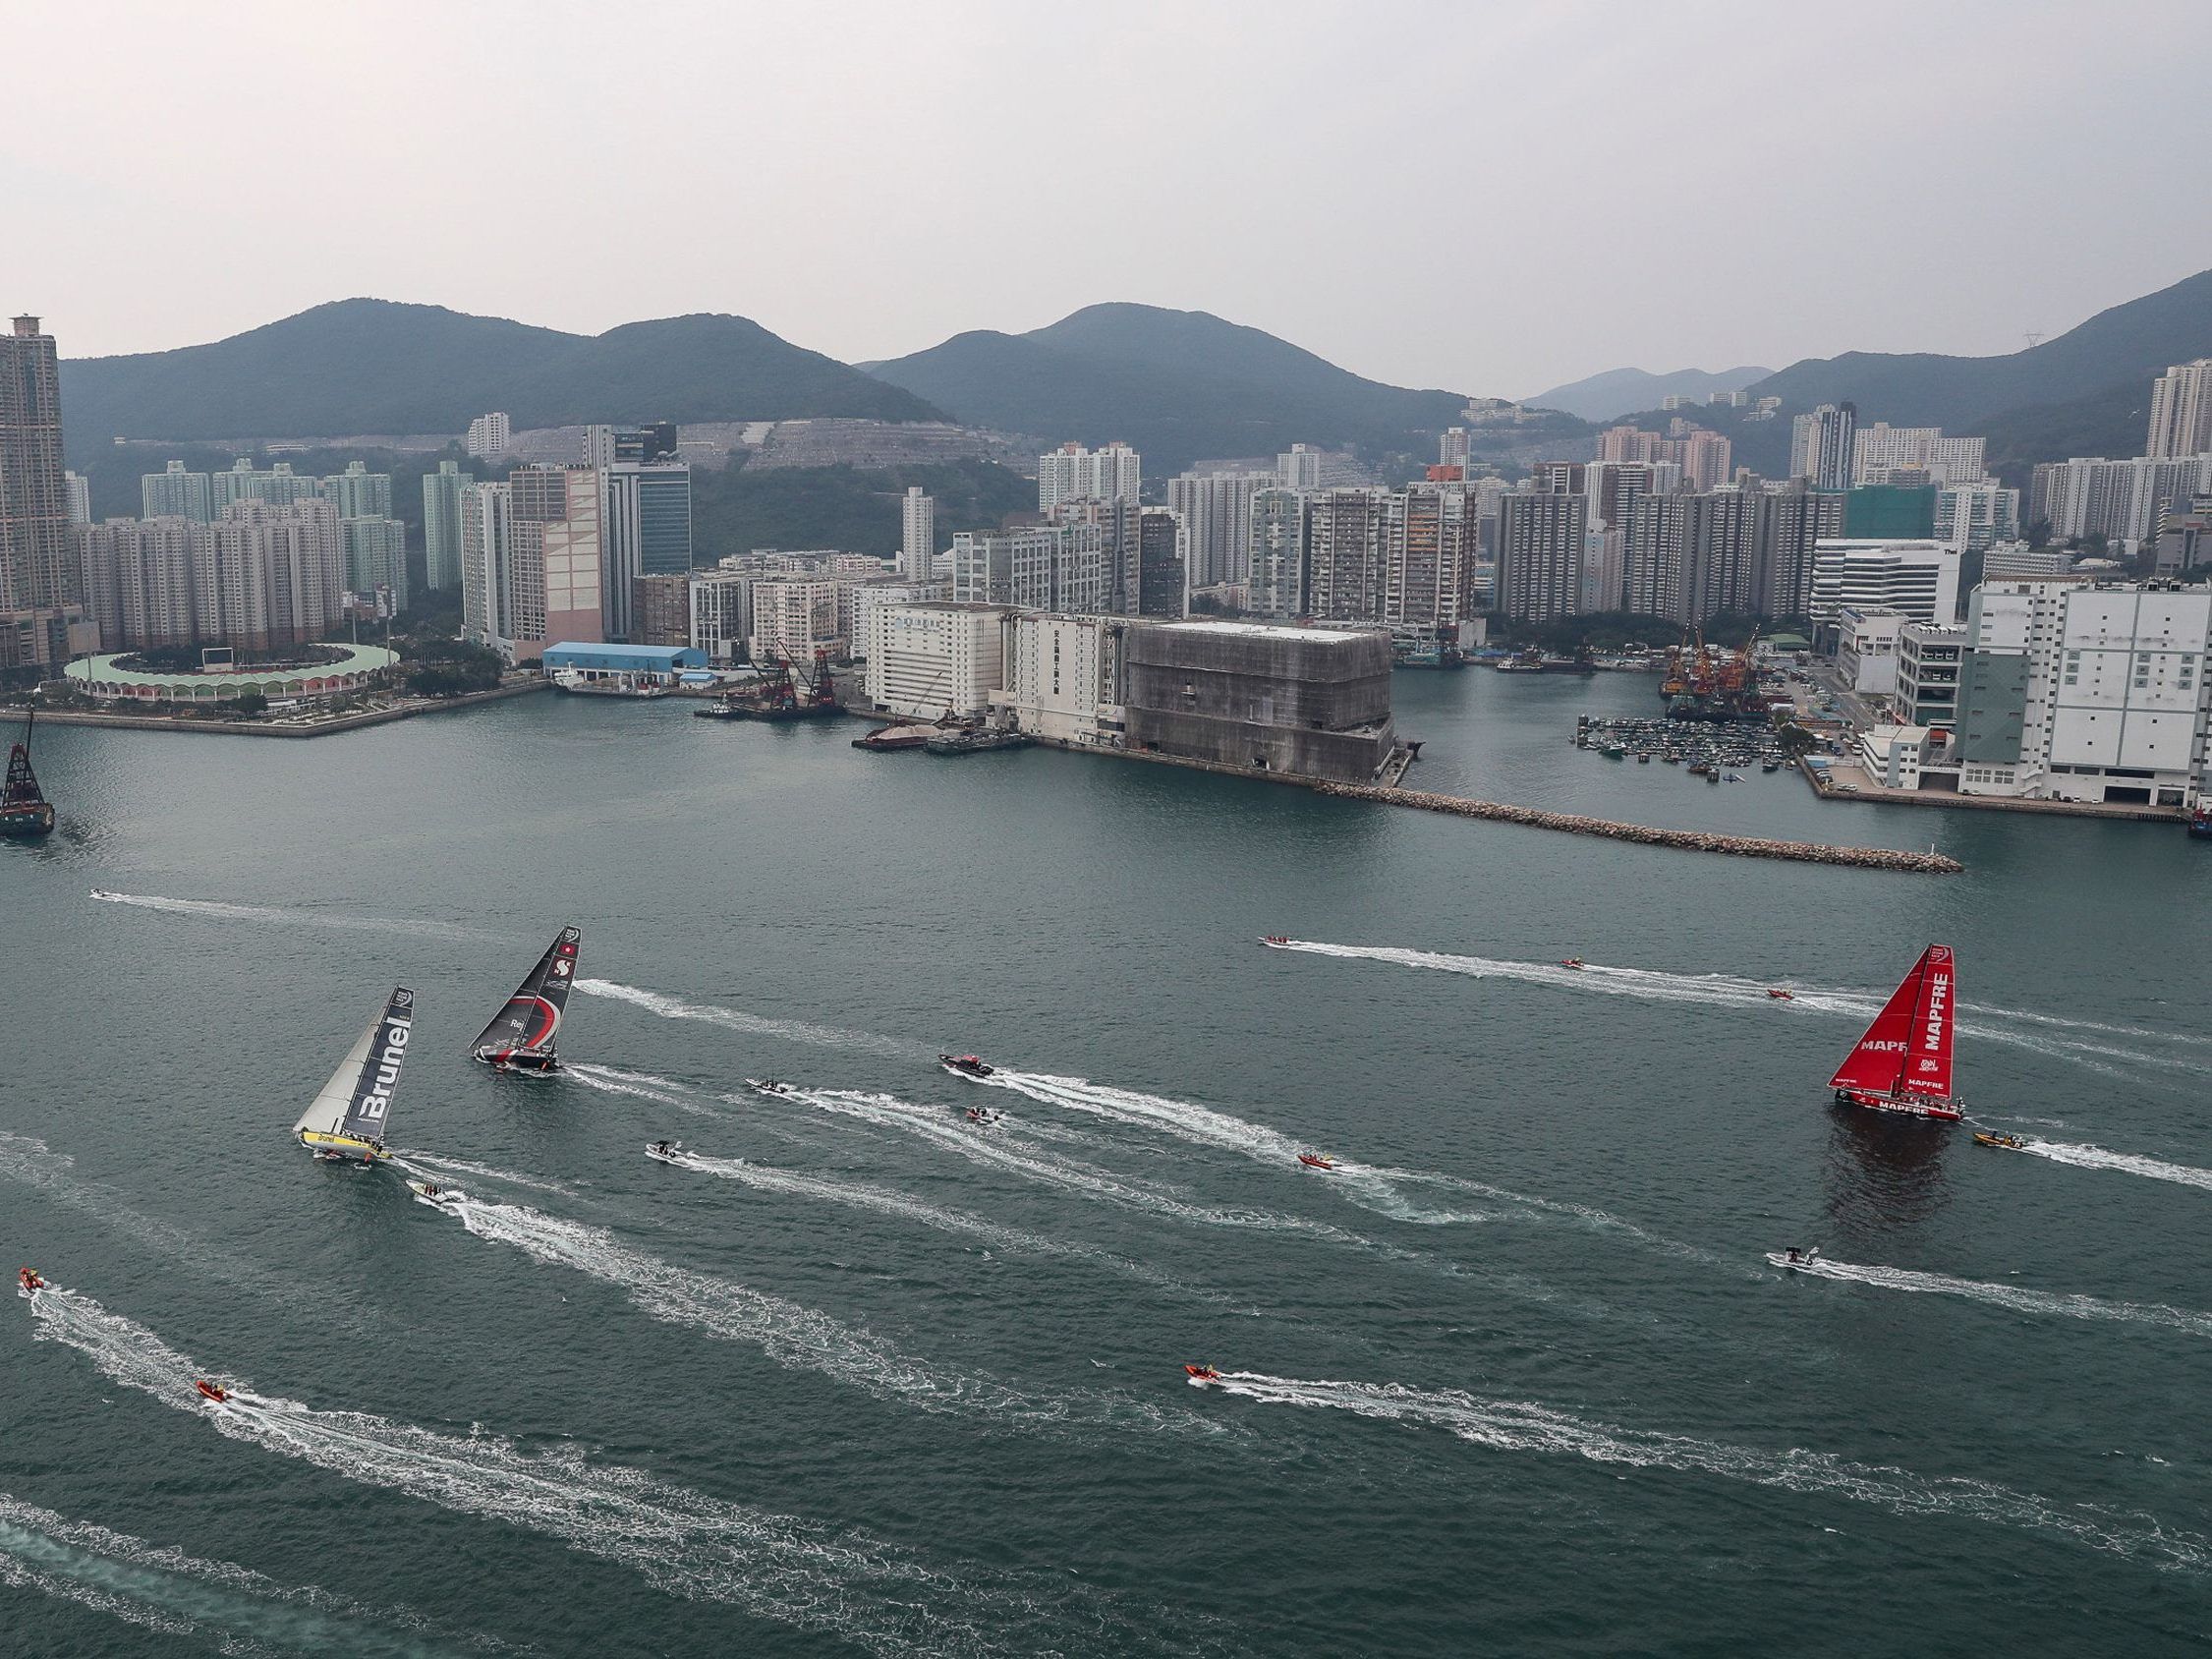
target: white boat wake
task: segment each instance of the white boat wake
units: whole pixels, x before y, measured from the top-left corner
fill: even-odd
[[[2067,1143],[2028,1138],[2023,1150],[2031,1155],[2077,1168],[2114,1171],[2212,1191],[2212,1170],[2175,1164],[2144,1156],[2112,1151],[2089,1143]]]
[[[311,1651],[420,1659],[510,1648],[485,1636],[442,1637],[426,1632],[424,1617],[407,1608],[373,1608],[318,1586],[288,1586],[231,1562],[204,1560],[0,1494],[0,1584],[75,1603],[165,1636],[202,1641],[229,1655]]]
[[[1312,1148],[1273,1129],[1203,1105],[1096,1083],[1084,1078],[1028,1073],[1002,1066],[981,1082],[1014,1091],[1034,1100],[1235,1153],[1288,1174],[1319,1179],[1324,1187],[1374,1213],[1420,1225],[1480,1224],[1516,1212],[1550,1215],[1627,1234],[1667,1253],[1719,1262],[1719,1255],[1667,1238],[1603,1210],[1539,1197],[1459,1176],[1368,1164],[1337,1155],[1330,1172],[1311,1172],[1297,1162],[1301,1152]],[[1504,1208],[1439,1210],[1418,1204],[1397,1189],[1403,1185],[1428,1185],[1463,1192]]]
[[[373,1487],[397,1491],[451,1511],[516,1525],[636,1572],[653,1586],[679,1598],[725,1602],[800,1629],[832,1634],[879,1654],[1019,1654],[1048,1650],[1071,1621],[1101,1633],[1106,1644],[1164,1654],[1176,1645],[1108,1600],[1035,1574],[935,1568],[909,1551],[847,1527],[831,1527],[702,1495],[635,1468],[595,1463],[573,1446],[533,1454],[495,1435],[453,1436],[361,1411],[325,1411],[255,1393],[240,1379],[206,1370],[142,1327],[79,1294],[42,1291],[30,1301],[39,1339],[63,1343],[86,1354],[106,1377],[204,1420],[221,1434]],[[211,1403],[193,1387],[198,1376],[211,1376],[230,1392],[229,1404]]]
[[[1180,1293],[1204,1295],[1158,1270],[1105,1250],[1056,1239],[959,1211],[940,1207],[890,1189],[782,1170],[741,1159],[719,1158],[686,1150],[663,1155],[672,1164],[765,1191],[837,1204],[911,1221],[953,1234],[971,1236],[992,1247],[1013,1254],[1082,1261]]]
[[[403,1149],[388,1154],[386,1161],[404,1169],[423,1173],[434,1181],[451,1184],[455,1173],[475,1175],[505,1183],[566,1196],[576,1196],[577,1189],[562,1182],[436,1153],[412,1149]]]
[[[872,1125],[906,1132],[977,1164],[1069,1190],[1102,1202],[1197,1225],[1310,1234],[1352,1242],[1361,1242],[1331,1225],[1283,1213],[1243,1207],[1218,1208],[1187,1202],[1157,1186],[1029,1145],[1006,1131],[1016,1126],[1004,1122],[980,1131],[942,1108],[917,1105],[886,1094],[829,1090],[796,1089],[782,1097]]]
[[[1858,1463],[1799,1448],[1776,1452],[1608,1424],[1531,1403],[1479,1397],[1454,1390],[1426,1391],[1393,1384],[1293,1379],[1247,1372],[1226,1372],[1198,1386],[1267,1403],[1333,1409],[1367,1417],[1441,1428],[1465,1441],[1503,1451],[1567,1455],[1602,1463],[1714,1476],[1792,1492],[1844,1498],[1905,1516],[1971,1519],[2063,1536],[2102,1552],[2200,1573],[2212,1565],[2212,1540],[2087,1506],[2067,1505],[1978,1480],[1925,1477],[1894,1466]]]
[[[353,931],[382,932],[412,937],[455,941],[478,942],[496,937],[449,923],[425,920],[330,913],[311,910],[133,894],[95,889],[89,895],[93,900],[170,913],[268,925],[309,926]]]
[[[855,1032],[801,1021],[757,1015],[713,1004],[697,1003],[656,992],[604,980],[577,979],[573,989],[584,994],[628,1002],[662,1018],[696,1020],[717,1024],[729,1029],[820,1046],[873,1053],[907,1059],[924,1051],[920,1046],[874,1034]]]
[[[1844,1263],[1820,1256],[1789,1266],[1785,1271],[1899,1291],[1959,1296],[2022,1313],[2149,1325],[2212,1338],[2212,1314],[2158,1304],[2111,1301],[2080,1293],[2052,1292],[1886,1266]]]
[[[622,1243],[604,1229],[554,1218],[526,1207],[452,1195],[441,1201],[417,1200],[457,1220],[475,1236],[514,1246],[540,1263],[570,1268],[621,1289],[635,1307],[657,1320],[758,1347],[779,1366],[819,1373],[876,1396],[929,1411],[987,1415],[1024,1427],[1064,1427],[1080,1422],[1208,1433],[1214,1426],[1192,1413],[1163,1410],[1151,1402],[1091,1393],[1033,1396],[986,1379],[948,1374],[897,1351],[872,1333],[796,1302],[709,1274],[682,1268]]]
[[[591,1088],[645,1100],[698,1116],[718,1116],[711,1109],[685,1097],[676,1083],[649,1074],[629,1072],[612,1067],[567,1060],[564,1065],[565,1074]]]
[[[1884,1001],[1876,995],[1843,989],[1788,985],[1788,1000],[1770,999],[1768,984],[1726,974],[1692,975],[1590,963],[1577,970],[1554,963],[1493,958],[1409,948],[1355,945],[1295,940],[1276,948],[1314,955],[1375,962],[1662,1002],[1771,1009],[1781,1015],[1799,1010],[1870,1020]],[[2109,1072],[2109,1062],[2188,1071],[2212,1071],[2202,1060],[2061,1033],[2077,1031],[2101,1039],[2135,1039],[2194,1047],[2208,1040],[2193,1033],[2168,1033],[1966,1002],[1957,1029],[1961,1034],[1994,1040]]]

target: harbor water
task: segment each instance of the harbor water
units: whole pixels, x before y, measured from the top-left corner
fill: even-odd
[[[697,721],[686,704],[539,697],[306,742],[41,727],[37,767],[64,824],[45,844],[0,846],[0,1265],[34,1264],[54,1287],[0,1321],[0,1650],[26,1654],[1342,1653],[2189,1652],[2212,1627],[2212,1284],[2207,1284],[2212,851],[2171,827],[1821,803],[1788,772],[1719,785],[1571,747],[1575,715],[1651,712],[1651,679],[1400,673],[1399,725],[1426,747],[1406,785],[1650,825],[1946,852],[1967,867],[1950,878],[1705,856],[1319,797],[1297,788],[1041,749],[947,758],[854,751],[855,726]],[[1965,1126],[1839,1116],[1822,1085],[1863,1022],[1928,941],[1958,951]],[[397,1173],[312,1163],[285,1131],[393,984],[417,996],[391,1141],[419,1176],[468,1193],[457,1214],[413,1201]],[[584,934],[558,1079],[498,1078],[467,1058],[469,1041],[562,924]],[[985,1085],[944,1074],[937,1054],[977,1052],[1001,1069]],[[1764,1255],[1819,1244],[1821,1272],[1785,1276]],[[1971,1145],[1974,1126],[2021,1135],[2025,1154]]]

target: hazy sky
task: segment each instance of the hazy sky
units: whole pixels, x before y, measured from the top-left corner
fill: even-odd
[[[903,354],[969,328],[1028,329],[1106,299],[1204,310],[1280,334],[1363,373],[1402,383],[1518,396],[1605,368],[1771,365],[1850,349],[2002,352],[2212,264],[2202,74],[2212,0],[1591,0],[1300,1],[839,0],[473,3],[32,0],[10,15],[0,82],[0,307],[42,313],[68,357],[194,344],[354,294],[425,302],[582,331],[681,312],[732,312],[847,361]]]

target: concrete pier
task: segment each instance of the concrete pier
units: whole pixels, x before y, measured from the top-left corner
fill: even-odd
[[[1672,848],[1871,869],[1931,874],[1957,874],[1965,869],[1959,862],[1942,854],[1786,841],[1703,831],[1667,830],[1399,788],[1320,781],[1313,786],[1323,794]]]

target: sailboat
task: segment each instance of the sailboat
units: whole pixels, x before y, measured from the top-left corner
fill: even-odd
[[[1836,1103],[1943,1120],[1958,1120],[1963,1114],[1953,1092],[1953,1058],[1957,991],[1953,950],[1945,944],[1929,944],[1845,1058],[1831,1081]]]
[[[576,927],[564,927],[515,992],[476,1040],[473,1057],[505,1073],[547,1075],[560,1070],[554,1043],[574,978],[581,934]]]
[[[39,838],[54,830],[56,819],[54,806],[44,798],[30,762],[29,742],[36,710],[30,709],[23,740],[12,746],[4,785],[0,790],[0,838]]]
[[[339,1160],[356,1153],[368,1164],[383,1153],[391,1103],[405,1058],[413,1015],[411,990],[395,986],[379,1014],[366,1027],[294,1127],[299,1140],[321,1158]]]

